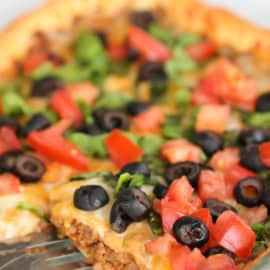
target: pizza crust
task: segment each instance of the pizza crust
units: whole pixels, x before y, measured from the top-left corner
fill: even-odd
[[[27,54],[33,43],[34,35],[38,32],[42,32],[47,33],[60,31],[65,32],[71,31],[76,19],[85,17],[89,18],[89,25],[91,25],[91,16],[103,18],[108,17],[112,18],[121,16],[121,14],[126,14],[129,10],[140,9],[160,9],[164,14],[167,21],[176,29],[180,30],[184,29],[202,33],[208,36],[221,45],[228,45],[239,51],[250,51],[259,56],[264,58],[270,58],[270,31],[258,28],[226,11],[219,8],[210,7],[195,0],[169,0],[165,1],[161,0],[110,0],[110,4],[105,0],[50,0],[45,5],[14,22],[0,34],[0,42],[1,46],[0,55],[0,78],[4,79],[13,75],[15,71],[15,62],[23,58]]]

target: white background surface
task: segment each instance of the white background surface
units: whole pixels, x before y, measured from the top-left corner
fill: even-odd
[[[227,8],[232,10],[244,17],[245,17],[259,25],[264,26],[270,28],[270,0],[203,0],[215,5],[227,7]],[[7,24],[15,18],[20,15],[38,6],[47,0],[0,0],[0,30]],[[108,0],[108,4],[111,2]]]

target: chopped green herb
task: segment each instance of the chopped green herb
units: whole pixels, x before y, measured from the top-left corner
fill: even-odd
[[[179,46],[175,48],[173,52],[173,56],[170,60],[165,63],[165,70],[170,79],[177,80],[178,80],[181,72],[192,71],[197,69],[197,65],[190,57],[185,51],[184,49]]]
[[[253,126],[258,126],[268,128],[270,128],[270,113],[268,112],[263,112],[261,113],[257,112],[259,113],[252,113],[249,118],[248,121],[249,124]]]
[[[164,235],[163,234],[162,223],[161,218],[159,214],[153,211],[151,211],[148,218],[148,222],[152,231],[153,235],[158,236]]]
[[[162,129],[164,137],[170,139],[175,139],[180,137],[181,136],[181,132],[180,121],[179,115],[169,115],[171,116],[167,116],[164,124],[163,125]]]
[[[13,116],[24,115],[30,115],[34,113],[34,110],[28,105],[24,99],[18,92],[12,91],[6,91],[3,95],[2,97],[3,111],[5,115]]]
[[[95,107],[102,107],[117,108],[121,108],[125,106],[130,100],[131,102],[131,97],[128,95],[124,93],[120,92],[104,92],[95,104]]]
[[[45,110],[41,111],[41,113],[45,115],[52,123],[56,123],[58,120],[58,115],[52,110],[48,108]]]
[[[78,107],[79,105],[80,110],[82,113],[84,120],[85,123],[88,124],[92,124],[94,121],[91,111],[92,111],[89,105],[90,104],[88,104],[82,100],[78,100],[77,103]]]
[[[79,147],[84,154],[98,158],[106,158],[108,155],[107,150],[104,144],[104,140],[106,136],[105,134],[93,136],[82,133],[76,132],[77,133],[73,133],[68,136],[68,140],[75,144],[78,148]]]
[[[132,175],[128,173],[123,173],[123,175],[122,173],[118,179],[117,184],[115,189],[116,193],[118,193],[122,190],[128,187],[130,182],[131,182],[132,178]]]
[[[162,160],[157,156],[149,155],[144,155],[142,159],[142,161],[146,163],[149,167],[149,168],[153,175],[163,175],[165,168],[165,162]]]
[[[176,41],[171,32],[170,29],[164,27],[159,24],[155,23],[151,23],[153,24],[150,24],[148,30],[150,34],[162,42],[171,47],[175,44],[175,40]]]
[[[180,46],[185,48],[200,42],[201,40],[201,39],[200,35],[196,34],[197,33],[193,33],[187,32],[189,33],[184,33],[181,35],[177,44],[180,45]]]
[[[52,63],[50,62],[46,62],[35,69],[30,76],[31,79],[36,80],[40,80],[45,77],[49,75],[52,75],[54,71],[54,67]]]
[[[140,138],[136,135],[133,133],[125,131],[124,134],[128,139],[134,143],[134,144],[139,145],[139,140]]]
[[[85,66],[81,66],[77,64],[67,64],[65,65],[55,69],[52,75],[54,75],[58,77],[64,81],[70,82],[77,81],[91,80],[92,72],[92,71],[91,67]]]
[[[191,101],[191,93],[188,89],[184,88],[179,90],[178,90],[175,95],[175,99],[177,108],[179,112],[183,113],[187,108],[190,105]]]
[[[235,130],[231,131],[227,131],[225,132],[223,137],[224,141],[224,145],[225,149],[227,147],[232,147],[237,145],[238,135],[239,135],[239,131]]]
[[[159,150],[161,146],[164,142],[164,141],[160,136],[156,135],[148,135],[140,137],[138,142],[139,146],[143,149],[145,155],[154,155],[158,154]]]
[[[263,224],[261,223],[257,223],[252,225],[252,228],[253,230],[256,234],[256,242],[254,246],[254,250],[258,251],[259,250],[263,250],[270,246],[270,221],[268,220],[267,222]]]
[[[19,204],[17,206],[18,209],[24,210],[28,211],[47,222],[50,223],[50,221],[48,217],[40,210],[34,207],[28,203],[24,202],[19,202]]]

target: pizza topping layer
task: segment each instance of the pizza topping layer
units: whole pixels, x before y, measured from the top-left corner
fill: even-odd
[[[269,198],[268,176],[270,163],[268,94],[256,84],[255,74],[248,72],[237,61],[240,56],[235,52],[229,57],[211,40],[196,33],[177,32],[162,24],[153,13],[145,11],[131,14],[131,20],[119,29],[113,27],[113,38],[110,29],[87,29],[77,35],[76,39],[59,51],[46,51],[40,48],[33,50],[23,62],[16,81],[5,84],[1,93],[0,146],[0,167],[3,173],[0,177],[0,195],[19,194],[31,181],[48,186],[62,183],[70,179],[70,183],[55,188],[52,195],[53,219],[59,218],[59,224],[65,224],[65,220],[70,218],[80,224],[96,229],[99,237],[108,247],[121,252],[132,252],[134,258],[145,262],[153,268],[154,262],[160,260],[174,270],[186,270],[189,264],[196,270],[223,265],[230,269],[236,269],[236,265],[250,259],[256,251],[253,247],[265,248],[268,243],[263,232],[263,237],[257,231],[264,232],[268,220]],[[26,210],[42,218],[39,208],[24,199],[17,210]],[[132,238],[134,247],[128,244]]]

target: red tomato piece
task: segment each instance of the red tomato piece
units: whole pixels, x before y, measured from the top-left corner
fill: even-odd
[[[216,254],[218,255],[213,255],[209,257],[208,256],[207,263],[200,268],[200,270],[236,270],[238,269],[235,264],[233,260],[230,257],[225,254]]]
[[[132,25],[129,29],[128,35],[128,39],[130,46],[138,51],[146,60],[151,61],[155,61],[164,62],[171,58],[172,54],[170,49],[165,45],[158,40],[151,36],[149,34],[138,27]]]
[[[152,106],[146,110],[138,115],[132,119],[135,129],[139,131],[146,132],[154,132],[159,130],[160,126],[164,123],[165,119],[165,117],[164,112],[162,108],[158,106]]]
[[[204,92],[205,91],[197,90],[196,90],[192,92],[192,94],[191,101],[193,105],[210,104],[218,104],[220,103],[218,99],[214,96]]]
[[[8,173],[5,173],[0,175],[0,194],[1,196],[4,195],[20,193],[21,189],[21,186],[19,178],[12,174]]]
[[[113,60],[120,61],[126,59],[128,54],[128,48],[127,44],[123,43],[109,43],[106,49],[108,54]]]
[[[73,101],[74,102],[78,101],[82,101],[88,104],[94,104],[99,95],[99,91],[97,87],[92,84],[88,82],[82,82],[80,83],[70,83],[66,85],[66,89],[67,93],[71,98]]]
[[[227,59],[222,58],[211,64],[209,68],[207,73],[205,77],[201,82],[197,90],[199,90],[214,96],[223,102],[225,102],[246,110],[252,110],[255,104],[257,96],[257,90],[254,82],[241,72],[237,66],[236,66]]]
[[[251,226],[252,225],[258,223],[262,223],[266,221],[268,215],[268,211],[265,205],[259,205],[261,206],[250,208],[242,207],[242,206],[237,209],[238,211],[239,216],[244,219],[247,224]]]
[[[202,170],[202,171],[199,178],[198,185],[198,193],[201,200],[204,201],[208,199],[212,199],[214,198],[218,199],[223,200],[226,198],[226,187],[223,175],[220,173],[209,170]]]
[[[2,126],[1,128],[0,126],[0,155],[10,150],[20,150],[21,148],[21,146],[19,140],[16,135],[15,131],[10,127],[6,126]]]
[[[47,62],[49,62],[55,66],[58,66],[62,64],[63,62],[63,60],[59,57],[55,55],[46,53],[34,53],[27,57],[24,63],[23,64],[23,72],[25,75],[29,75],[36,69],[43,64]]]
[[[184,139],[178,139],[174,140],[171,140],[167,142],[162,146],[161,147],[160,152],[162,157],[171,163],[174,163],[184,161],[189,161],[200,162],[201,160],[202,155],[202,151],[200,147],[196,146]]]
[[[198,62],[202,62],[207,60],[217,52],[217,46],[211,41],[207,40],[200,43],[193,45],[192,45],[187,48],[187,51],[190,57],[194,60]]]
[[[200,219],[207,227],[210,231],[212,229],[213,223],[212,217],[210,213],[209,209],[205,208],[200,208],[202,209],[199,209],[193,213],[192,212],[192,216],[193,216]]]
[[[63,119],[65,119],[69,120],[74,124],[78,126],[82,123],[83,119],[82,113],[80,111],[78,107],[68,94],[63,90],[58,90],[53,93],[53,94],[50,100],[49,104],[52,109]]]
[[[81,150],[71,143],[63,138],[61,134],[70,126],[70,122],[66,120],[63,120],[53,126],[41,131],[34,131],[30,133],[27,137],[27,143],[38,152],[47,157],[58,162],[69,166],[81,171],[87,171],[89,168],[89,163],[88,159],[81,151]]]
[[[259,150],[261,161],[268,167],[270,167],[270,142],[266,142],[259,145]]]
[[[228,197],[234,197],[234,191],[235,187],[240,180],[246,178],[246,177],[255,176],[255,173],[252,172],[241,166],[237,164],[236,164],[232,166],[225,172],[225,179],[227,194]]]
[[[229,250],[241,258],[248,258],[251,253],[253,247],[256,239],[256,235],[248,225],[235,213],[231,211],[224,211],[218,218],[214,227],[214,236],[218,244],[223,247]]]
[[[172,244],[176,243],[176,241],[170,234],[166,234],[166,232],[164,235],[150,241],[148,241],[145,245],[146,250],[150,253],[157,256],[168,256],[171,248]]]
[[[207,105],[202,105],[202,106],[198,114],[196,121],[196,131],[206,131],[206,130],[215,132],[219,133],[223,133],[225,130],[227,126],[230,115],[230,107],[226,105],[219,105],[209,104]]]
[[[119,130],[115,129],[108,135],[104,142],[106,146],[110,156],[111,160],[120,168],[127,164],[135,161],[140,158],[143,154],[143,150],[138,146],[131,141]]]
[[[176,244],[172,246],[169,258],[171,262],[173,270],[197,270],[201,269],[203,265],[207,264],[207,259],[203,256],[199,249],[196,248],[191,251],[188,247],[179,245],[180,244]]]
[[[224,172],[224,173],[230,170],[233,166],[237,165],[240,161],[239,153],[239,149],[237,148],[226,148],[226,149],[216,152],[212,157],[209,163],[209,165],[213,168],[218,171]]]

